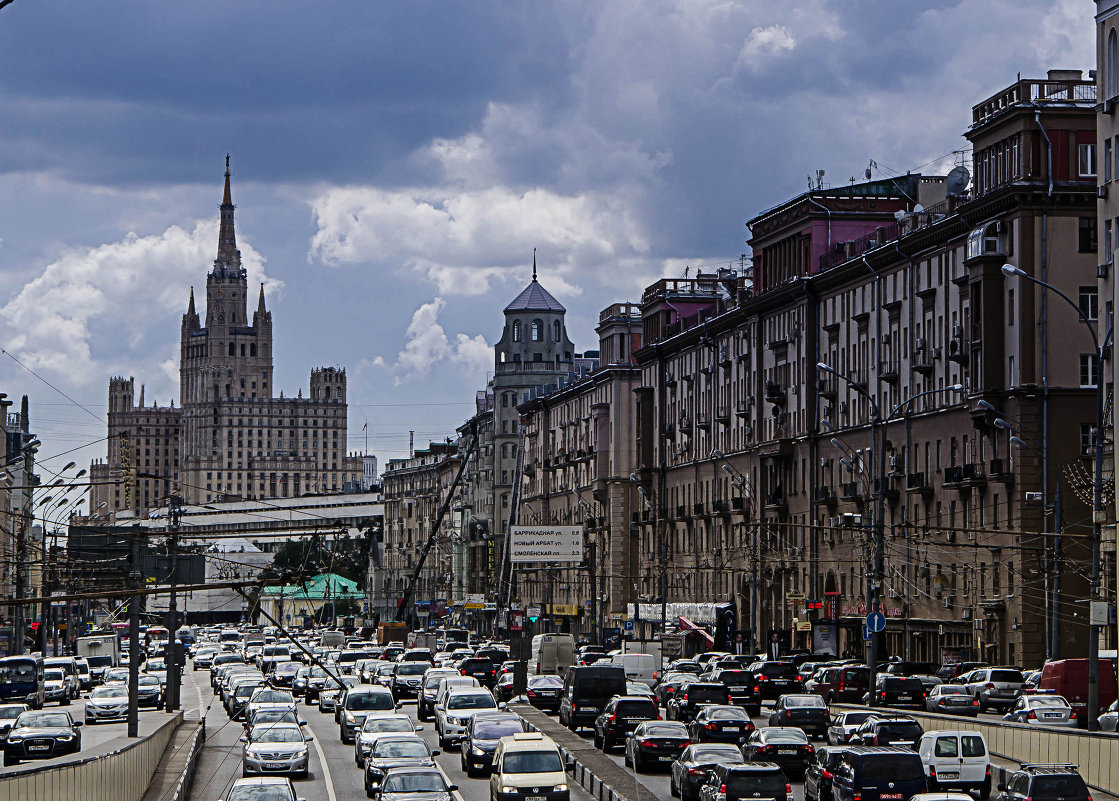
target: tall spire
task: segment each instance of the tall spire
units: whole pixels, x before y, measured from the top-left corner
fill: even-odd
[[[535,282],[537,281],[537,274],[536,253],[536,249],[534,246],[533,257],[533,270],[532,281]]]
[[[263,317],[266,312],[264,289],[264,284],[260,283],[260,288],[257,314]]]
[[[187,313],[188,316],[192,317],[196,316],[195,300],[193,286],[190,286],[190,292],[189,303]]]
[[[240,254],[236,245],[234,218],[235,207],[231,199],[231,176],[229,164],[230,159],[227,153],[226,160],[226,167],[224,175],[224,188],[223,199],[220,209],[220,226],[217,258],[214,266],[217,273],[236,272],[240,270]]]

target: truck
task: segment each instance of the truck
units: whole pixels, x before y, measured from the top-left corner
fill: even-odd
[[[91,679],[95,684],[100,683],[105,669],[120,666],[120,653],[119,640],[117,634],[104,634],[79,637],[76,644],[76,651],[77,655],[85,658],[90,670]]]
[[[574,639],[571,634],[562,633],[536,634],[531,641],[531,653],[528,665],[528,673],[534,675],[541,675],[545,674],[562,676],[566,674],[568,668],[576,664]]]
[[[391,642],[398,642],[405,645],[408,632],[408,627],[406,623],[402,622],[389,621],[380,623],[377,632],[377,643],[382,646],[386,645]]]
[[[407,635],[407,646],[415,648],[426,648],[433,653],[439,650],[437,634],[425,632],[412,632]]]

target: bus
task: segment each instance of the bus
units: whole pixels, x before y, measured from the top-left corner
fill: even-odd
[[[42,657],[38,655],[22,655],[0,658],[0,702],[25,703],[35,710],[43,707],[45,701],[44,666]]]

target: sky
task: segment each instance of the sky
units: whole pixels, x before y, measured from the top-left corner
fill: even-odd
[[[1093,3],[1088,0],[718,0],[384,1],[193,0],[182,4],[143,0],[14,0],[0,15],[0,393],[31,396],[31,421],[47,471],[105,456],[108,377],[134,375],[149,404],[177,402],[179,328],[191,286],[201,295],[215,254],[225,155],[231,155],[238,241],[251,283],[263,282],[274,323],[274,385],[290,396],[306,386],[313,366],[344,365],[349,381],[349,448],[386,459],[407,456],[409,430],[420,444],[455,433],[490,375],[504,307],[529,281],[534,247],[543,284],[567,307],[568,333],[578,350],[595,349],[597,312],[614,302],[639,299],[643,286],[691,268],[730,265],[749,252],[746,220],[806,189],[809,175],[825,169],[825,183],[842,186],[874,164],[874,178],[912,171],[942,174],[954,166],[973,105],[1022,77],[1043,77],[1048,68],[1093,69]]]

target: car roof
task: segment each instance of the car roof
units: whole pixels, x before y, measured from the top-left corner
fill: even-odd
[[[548,736],[535,732],[526,732],[503,736],[499,742],[505,752],[514,751],[524,751],[539,750],[543,747],[558,748],[555,742]]]
[[[247,777],[236,779],[232,787],[245,786],[286,786],[291,782],[287,777],[275,776],[259,776],[255,777]]]

